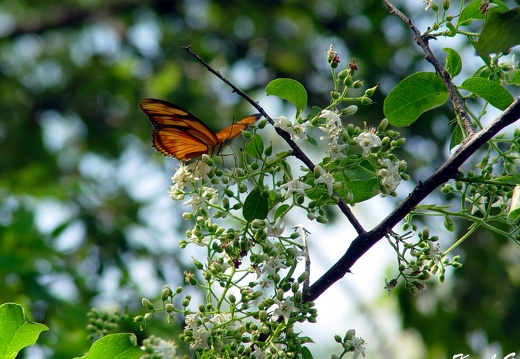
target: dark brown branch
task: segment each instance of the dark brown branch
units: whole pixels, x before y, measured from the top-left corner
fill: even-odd
[[[320,278],[303,294],[303,300],[308,301],[315,300],[334,283],[340,279],[349,272],[353,264],[398,223],[414,208],[424,199],[439,186],[455,176],[460,166],[465,162],[483,145],[500,132],[504,128],[520,119],[520,96],[505,112],[488,126],[462,144],[456,152],[431,176],[424,182],[419,184],[405,200],[377,226],[370,231],[360,235],[354,240],[344,255]]]
[[[428,43],[430,37],[421,35],[417,28],[413,25],[412,21],[401,12],[388,0],[383,0],[392,13],[399,17],[410,29],[413,32],[416,43],[420,46],[425,54],[425,59],[434,66],[435,70],[440,76],[444,83],[457,114],[459,115],[465,128],[466,135],[470,137],[474,135],[475,129],[470,117],[464,109],[464,105],[462,100],[455,90],[455,87],[448,72],[444,70],[444,69],[434,55]]]
[[[263,116],[272,124],[274,124],[273,120],[260,105],[249,96],[220,74],[220,72],[214,69],[197,54],[192,51],[190,46],[186,46],[182,48],[190,55],[202,64],[212,73],[225,83],[232,88],[232,90],[251,104]],[[294,156],[303,162],[307,168],[313,171],[315,167],[313,163],[308,157],[296,144],[290,137],[288,133],[276,127],[275,128],[277,134],[284,139],[291,148]],[[352,212],[344,200],[341,197],[337,205],[350,222],[358,234],[360,235],[366,232]]]

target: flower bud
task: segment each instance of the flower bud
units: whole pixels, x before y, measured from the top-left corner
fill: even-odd
[[[361,99],[360,103],[363,105],[369,105],[373,104],[373,102],[369,97],[363,96]]]
[[[150,300],[146,298],[142,298],[142,304],[145,309],[149,310],[153,310],[154,308],[154,307]]]
[[[351,105],[341,110],[341,115],[345,115],[346,116],[355,114],[358,110],[358,106],[354,105]]]
[[[163,290],[161,296],[162,301],[166,301],[168,298],[169,297],[173,295],[173,293],[170,287],[166,285],[165,285]]]
[[[377,84],[373,87],[366,90],[364,95],[368,97],[371,97],[377,88],[378,88],[379,84],[380,83]]]

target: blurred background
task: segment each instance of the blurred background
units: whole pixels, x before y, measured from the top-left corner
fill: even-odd
[[[135,332],[141,340],[152,333],[175,339],[183,324],[169,326],[159,317],[142,333],[130,318],[143,312],[139,300],[144,296],[157,301],[164,283],[174,288],[183,284],[183,271],[191,269],[191,256],[179,253],[178,244],[188,226],[179,217],[186,210],[168,198],[167,191],[176,161],[164,158],[151,147],[151,124],[136,105],[143,96],[163,99],[188,109],[217,130],[255,110],[181,49],[187,45],[257,101],[273,116],[294,115],[290,107],[264,95],[265,84],[278,77],[291,77],[306,85],[311,105],[326,107],[332,87],[325,51],[332,44],[340,56],[342,69],[354,58],[366,88],[381,84],[373,98],[375,105],[362,107],[352,121],[359,126],[376,126],[382,118],[383,97],[404,77],[416,71],[433,71],[414,44],[410,33],[380,0],[255,1],[187,0],[183,1],[123,0],[96,1],[92,0],[45,1],[3,0],[0,6],[0,302],[22,303],[31,320],[45,324],[51,329],[41,335],[38,345],[23,351],[21,358],[69,358],[82,355],[91,346],[86,337],[87,311],[93,307],[110,312],[120,310],[130,315],[117,330]],[[447,283],[440,286],[433,281],[427,292],[414,296],[399,288],[388,297],[383,281],[396,275],[395,254],[383,240],[355,265],[352,275],[347,276],[318,301],[318,323],[300,328],[317,342],[310,347],[316,358],[340,352],[332,337],[354,327],[367,342],[367,358],[447,358],[461,352],[473,358],[489,358],[520,351],[520,252],[517,245],[481,230],[466,241],[457,254],[462,255],[463,269],[448,273]],[[374,199],[353,208],[365,228],[371,227],[448,157],[452,115],[448,108],[425,115],[410,128],[398,129],[409,142],[399,155],[407,160],[412,180],[400,186],[398,199]],[[355,236],[346,220],[339,215],[326,227],[310,223],[314,280],[341,255]],[[421,0],[395,1],[423,31],[434,21]],[[458,233],[447,235],[441,224],[429,223],[446,250]],[[433,42],[440,57],[442,45],[466,52],[458,43]],[[433,195],[428,202],[438,202],[441,197]],[[460,5],[453,0],[454,14]]]

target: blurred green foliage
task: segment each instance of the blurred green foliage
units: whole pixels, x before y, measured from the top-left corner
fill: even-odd
[[[360,75],[367,85],[382,84],[373,99],[378,104],[400,79],[424,66],[421,53],[410,45],[407,29],[377,0],[254,1],[192,0],[43,1],[5,0],[0,5],[0,247],[0,303],[9,301],[23,304],[30,318],[49,327],[38,342],[46,358],[70,358],[88,350],[86,313],[93,305],[136,313],[140,310],[140,297],[159,292],[165,282],[173,287],[182,284],[181,272],[192,264],[175,251],[183,232],[178,210],[170,206],[165,194],[173,160],[165,160],[150,147],[150,124],[136,106],[141,97],[157,97],[179,104],[206,120],[214,129],[222,127],[220,122],[250,114],[252,109],[184,52],[180,46],[191,45],[193,50],[251,95],[260,97],[267,82],[278,77],[292,77],[307,86],[310,104],[326,103],[330,90],[329,69],[324,59],[331,42],[340,54],[343,67],[355,56]],[[432,353],[452,354],[471,350],[465,344],[469,333],[482,333],[490,341],[499,342],[506,351],[517,351],[520,334],[515,299],[519,297],[518,258],[510,259],[504,253],[510,245],[482,235],[469,243],[464,266],[449,285],[450,292],[425,314],[419,310],[421,298],[402,293],[403,327],[416,327]],[[434,129],[433,117],[408,129],[430,143],[439,155],[449,138],[448,129]],[[374,126],[383,118],[381,106],[369,106],[360,111],[356,121]],[[410,172],[428,169],[424,160],[408,155]],[[146,337],[130,319],[120,323],[119,331],[131,331]],[[178,328],[165,326],[163,334],[174,337]],[[422,5],[407,10],[422,12]]]

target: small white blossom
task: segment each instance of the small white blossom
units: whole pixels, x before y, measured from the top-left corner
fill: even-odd
[[[276,274],[280,269],[284,269],[288,267],[282,262],[285,260],[280,257],[282,256],[271,256],[269,257],[268,257],[262,269],[263,274],[264,273],[271,274]]]
[[[381,145],[381,139],[376,135],[375,134],[375,129],[373,129],[367,132],[363,132],[353,139],[358,144],[362,147],[363,151],[362,157],[366,157],[369,152],[371,148],[380,147]]]
[[[208,179],[207,175],[212,168],[206,163],[202,161],[197,161],[187,165],[184,163],[180,163],[177,170],[171,179],[174,184],[181,190],[186,187],[192,189],[194,188],[193,183],[202,179]]]
[[[333,176],[329,173],[324,170],[321,166],[316,166],[316,169],[319,171],[320,175],[317,179],[313,180],[315,184],[324,184],[327,188],[328,195],[331,196],[333,192],[333,186],[335,182],[335,180]]]
[[[353,359],[356,359],[361,353],[365,358],[365,351],[363,346],[365,343],[364,339],[357,337],[351,339],[346,341],[346,342],[350,344],[354,349]]]
[[[341,120],[340,115],[338,112],[329,110],[322,110],[319,115],[319,118],[323,118],[327,120],[327,122],[340,123],[341,123]]]
[[[173,184],[175,185],[170,186],[169,191],[168,189],[168,194],[172,200],[179,201],[183,200],[185,196],[185,194],[183,190],[183,187],[177,183]]]
[[[210,187],[204,187],[203,190],[203,194],[202,196],[206,199],[208,203],[213,204],[217,201],[218,197],[217,195],[218,193],[217,189]]]
[[[208,348],[207,340],[210,334],[208,330],[203,327],[199,327],[196,331],[193,331],[193,339],[194,339],[190,344],[190,348],[193,350],[200,348]]]
[[[399,186],[401,179],[399,169],[400,162],[396,161],[392,162],[389,158],[384,159],[380,159],[378,162],[384,167],[378,171],[378,175],[380,179],[381,184],[387,189],[387,192],[381,194],[382,198],[383,197],[392,192]]]
[[[186,325],[185,327],[186,329],[195,330],[198,328],[198,319],[200,315],[200,313],[196,313],[194,314],[190,314],[186,315],[185,321]]]
[[[324,132],[327,136],[321,136],[320,139],[321,140],[329,139],[329,141],[337,141],[340,136],[343,129],[341,122],[340,114],[334,111],[326,110],[322,110],[319,115],[319,118],[327,119],[325,125],[318,126],[320,130]]]
[[[276,298],[274,300],[276,305],[278,305],[278,307],[273,313],[273,319],[277,321],[279,317],[283,317],[286,324],[287,324],[290,318],[291,313],[300,311],[294,306],[294,302],[288,298],[283,301],[281,301]]]
[[[177,347],[174,342],[170,341],[167,341],[160,339],[158,343],[154,344],[153,343],[152,349],[154,354],[158,355],[158,357],[163,358],[176,358],[178,354],[177,353]]]
[[[305,191],[313,187],[300,181],[296,179],[294,179],[280,186],[282,188],[287,190],[286,195],[285,193],[284,199],[288,199],[292,194],[300,194],[304,195]]]
[[[471,204],[471,213],[472,215],[476,213],[478,211],[482,213],[482,214],[486,214],[485,206],[487,202],[488,198],[486,196],[477,193],[472,197],[467,198],[466,201],[470,202]]]
[[[282,218],[281,216],[277,218],[273,226],[269,221],[266,221],[266,225],[267,231],[268,236],[276,238],[280,237],[283,233],[285,229],[285,223],[282,222]]]
[[[277,127],[287,132],[289,132],[289,130],[292,126],[290,121],[284,116],[278,116],[280,117],[273,118],[274,122],[274,127]]]
[[[432,1],[434,0],[423,0],[423,2],[424,2],[426,6],[424,10],[425,11],[427,11],[432,5]]]
[[[332,161],[336,158],[344,158],[345,156],[342,151],[349,146],[346,144],[338,144],[338,142],[336,138],[335,140],[333,140],[327,144],[328,148],[326,152],[327,153],[328,153]]]
[[[298,260],[301,258],[309,256],[307,255],[309,254],[305,251],[296,246],[293,246],[287,249],[289,253],[290,253]]]
[[[228,323],[231,319],[231,313],[226,312],[224,313],[218,313],[214,314],[212,319],[210,319],[210,323],[211,322],[218,325],[220,324],[224,324]]]
[[[498,196],[496,200],[491,206],[492,207],[498,208],[502,209],[502,213],[508,213],[511,207],[512,199],[510,198],[506,200],[506,197],[502,196]]]
[[[299,139],[307,139],[307,136],[305,132],[306,128],[309,123],[306,121],[300,124],[296,120],[292,123],[284,116],[280,116],[273,119],[275,123],[274,122],[274,126],[279,128],[290,134],[293,141]]]
[[[256,359],[264,359],[266,358],[266,354],[263,349],[262,349],[256,344],[255,343],[253,347],[254,349],[254,350],[251,355]]]
[[[301,139],[307,139],[306,130],[307,125],[308,127],[308,123],[307,121],[300,124],[296,123],[292,125],[293,132],[291,135],[291,140],[296,141],[294,140]]]
[[[204,197],[199,195],[195,193],[192,193],[190,199],[183,204],[184,205],[191,205],[192,207],[192,212],[190,212],[194,215],[201,209],[202,209],[208,213],[208,209],[206,205],[206,201]]]

